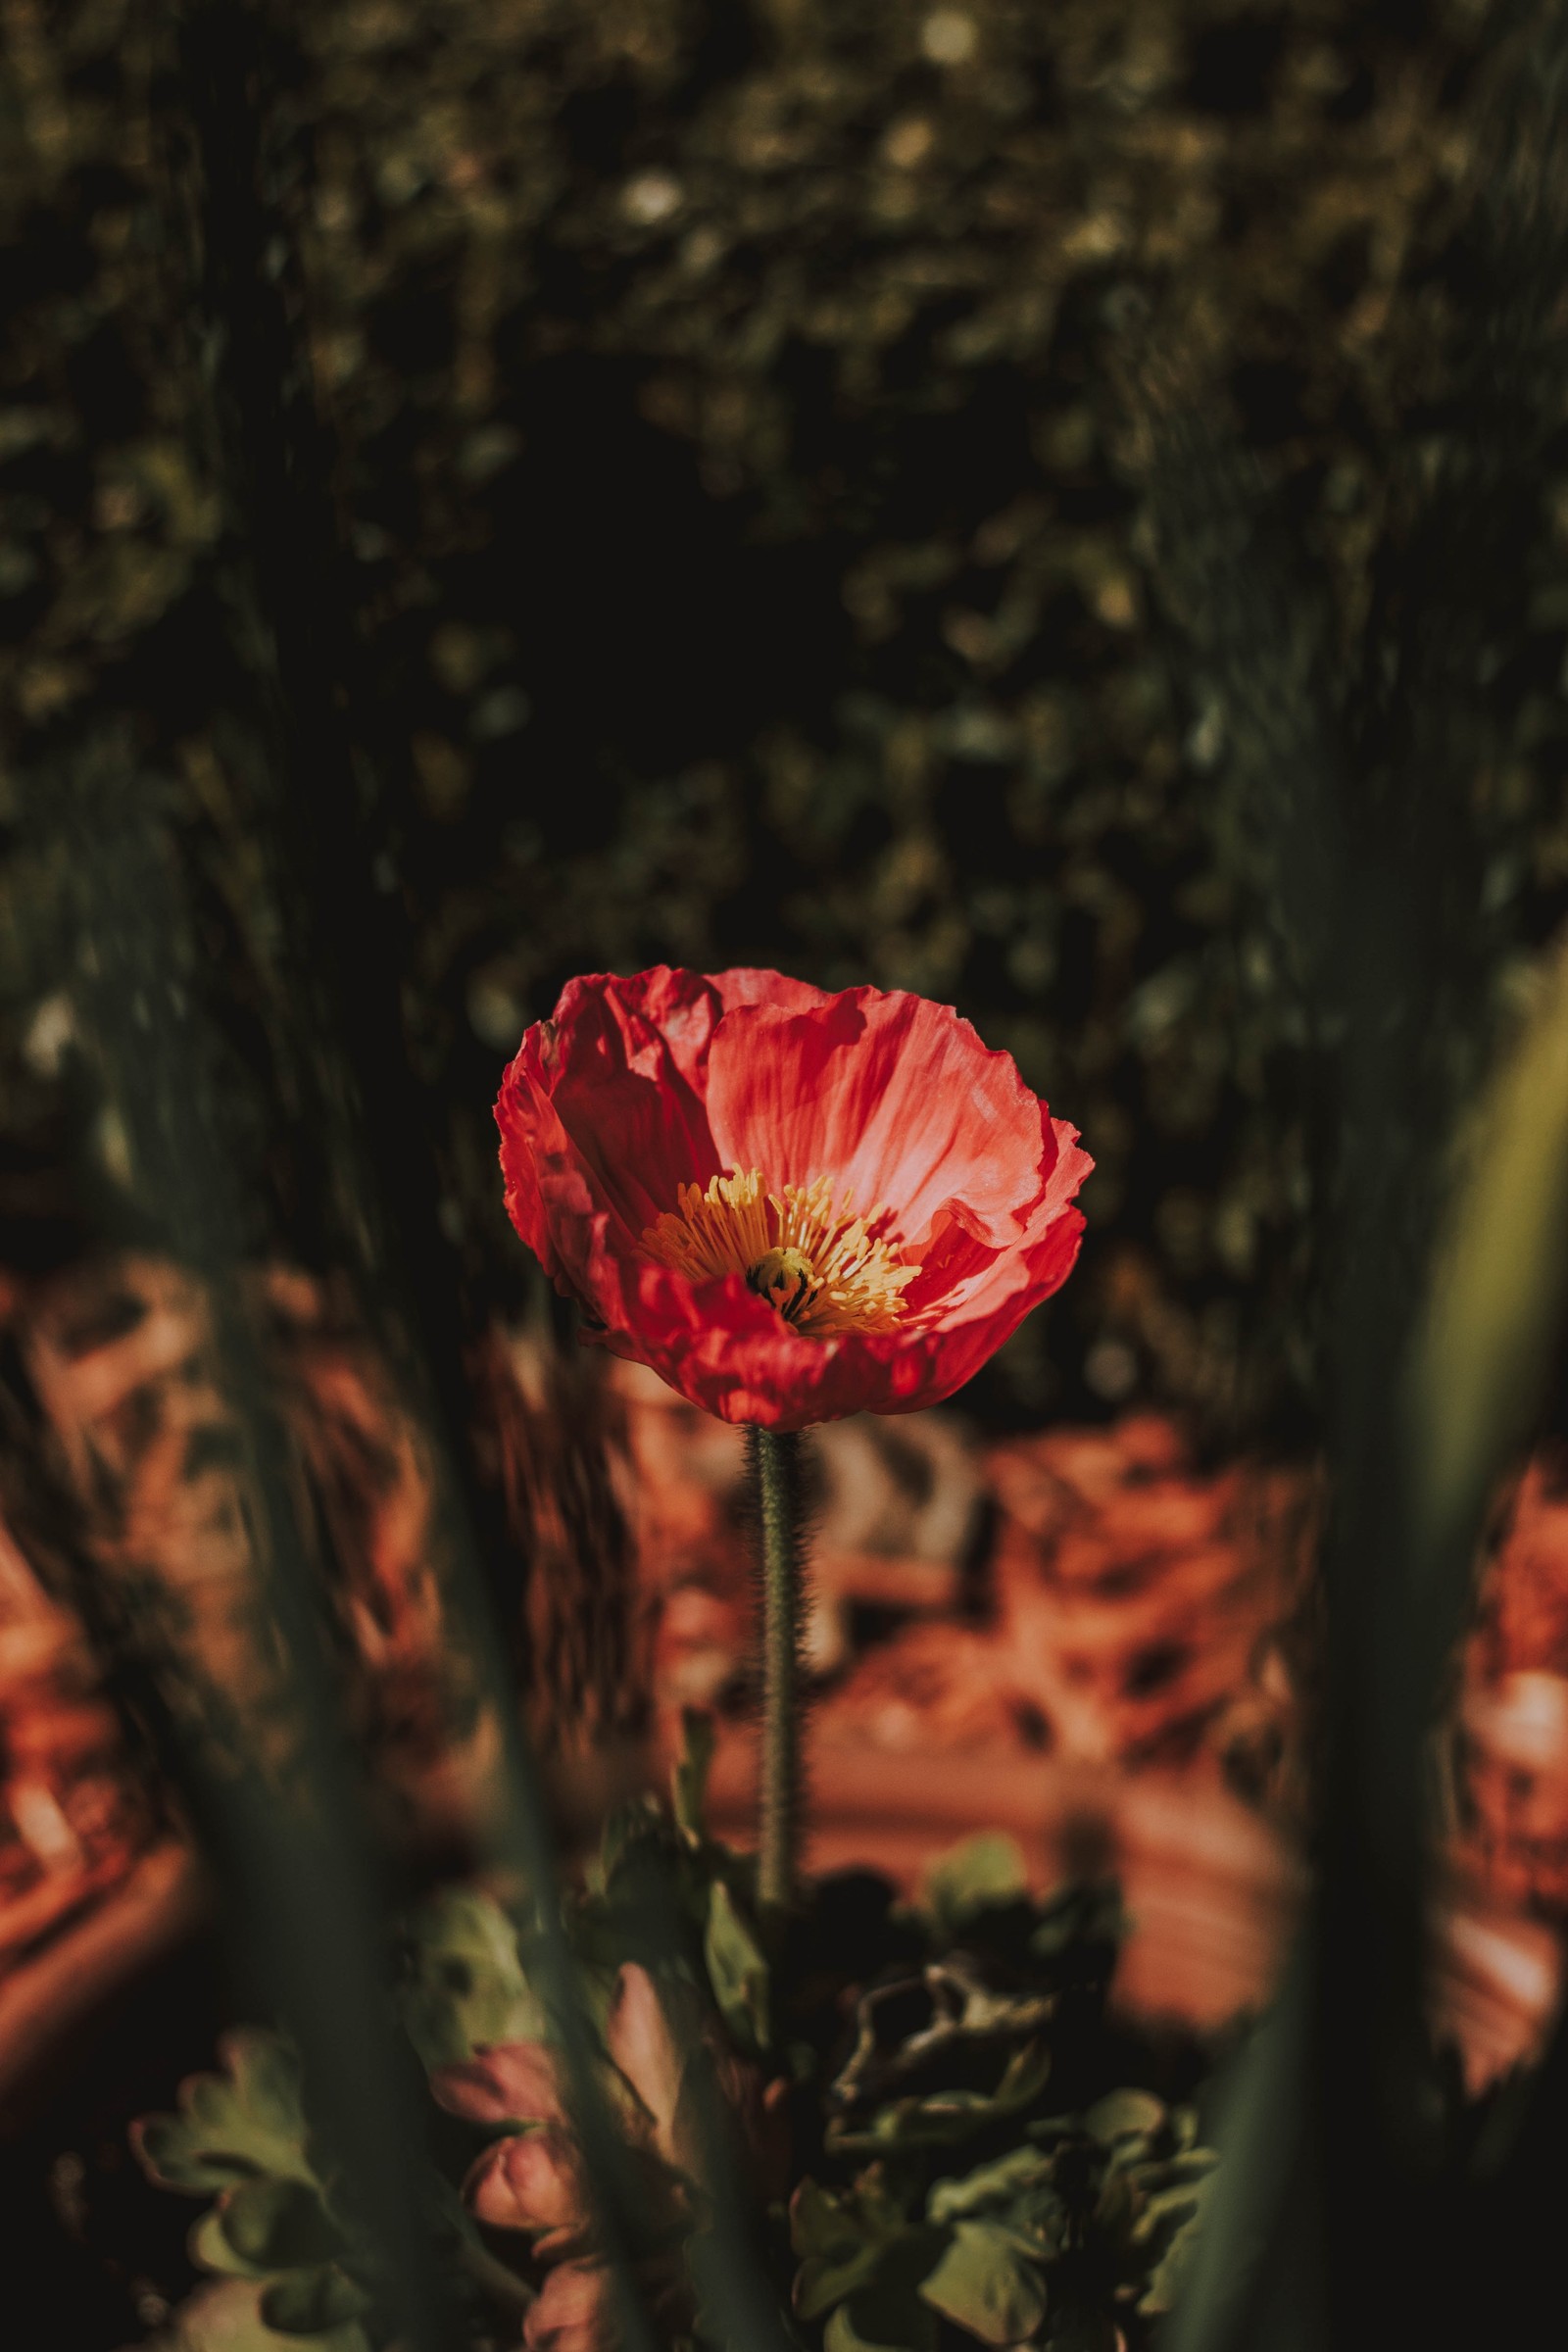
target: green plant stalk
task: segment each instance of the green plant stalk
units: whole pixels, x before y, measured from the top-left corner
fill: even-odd
[[[800,1670],[804,1569],[799,1435],[754,1427],[750,1433],[751,1467],[759,1508],[761,1575],[760,1640],[761,1690],[758,1900],[763,1913],[789,1906],[796,1888],[801,1797]]]

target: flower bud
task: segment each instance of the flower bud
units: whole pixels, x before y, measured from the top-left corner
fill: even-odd
[[[586,2228],[590,2217],[582,2157],[568,2132],[555,2126],[544,2126],[501,2138],[484,2151],[467,2174],[462,2194],[476,2219],[492,2227],[542,2233],[539,2250],[548,2253]]]

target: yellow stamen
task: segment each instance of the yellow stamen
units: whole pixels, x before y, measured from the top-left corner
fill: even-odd
[[[885,1208],[855,1217],[850,1195],[835,1203],[826,1176],[806,1187],[785,1185],[779,1194],[764,1194],[760,1170],[712,1177],[705,1190],[694,1183],[678,1187],[678,1209],[664,1212],[640,1237],[648,1253],[693,1280],[710,1280],[737,1271],[797,1330],[813,1337],[894,1330],[904,1310],[903,1292],[921,1269],[901,1261],[894,1246],[874,1233],[888,1218]]]

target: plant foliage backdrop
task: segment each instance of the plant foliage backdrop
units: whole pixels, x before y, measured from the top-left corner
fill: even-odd
[[[1467,454],[1462,380],[1512,301],[1464,230],[1507,134],[1498,98],[1531,28],[1484,6],[970,8],[345,4],[297,15],[85,7],[15,19],[6,551],[12,775],[130,777],[181,862],[225,1145],[257,1171],[250,1214],[302,1250],[352,1218],[315,1104],[335,1087],[303,1010],[327,939],[346,940],[438,1158],[443,1243],[490,1296],[516,1277],[489,1180],[492,1069],[574,969],[771,959],[832,987],[860,976],[956,1000],[1096,1137],[1085,1281],[998,1369],[990,1401],[1022,1420],[1161,1395],[1241,1432],[1301,1409],[1301,1232],[1322,1170],[1310,1126],[1310,1042],[1248,880],[1232,773],[1245,716],[1182,648],[1192,605],[1150,539],[1152,473],[1124,378],[1155,353],[1182,400],[1256,466],[1335,626],[1309,657],[1305,606],[1276,613],[1276,662],[1332,660],[1421,572],[1422,469]],[[1471,776],[1487,819],[1474,917],[1503,952],[1541,939],[1560,912],[1561,576],[1547,308],[1484,460],[1537,453],[1492,511],[1489,614],[1462,680],[1494,730]],[[24,955],[12,970],[12,1126],[47,1120],[49,1020],[23,1052],[46,980]],[[268,814],[291,764],[327,858],[309,893]]]

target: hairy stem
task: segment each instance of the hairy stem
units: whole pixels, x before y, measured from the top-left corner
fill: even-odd
[[[761,1564],[761,1747],[760,1776],[759,1902],[763,1910],[787,1907],[795,1892],[800,1810],[801,1761],[799,1695],[803,1571],[803,1517],[801,1504],[800,1437],[754,1427],[750,1433],[752,1472],[759,1505]]]

